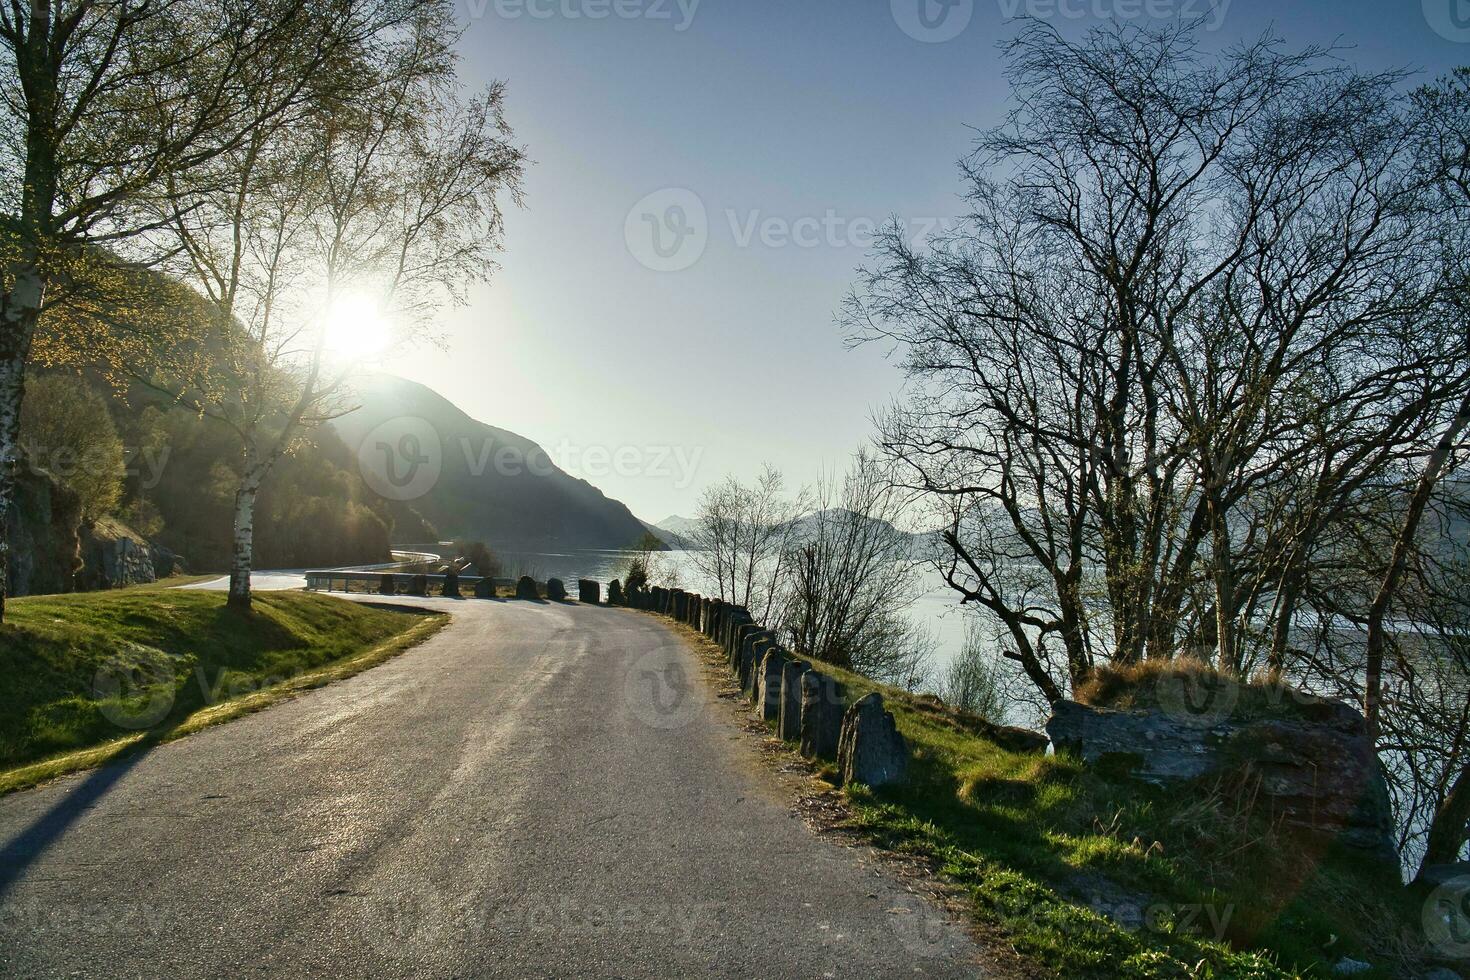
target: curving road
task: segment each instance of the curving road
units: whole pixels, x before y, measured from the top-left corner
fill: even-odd
[[[652,617],[622,610],[562,604],[414,599],[414,603],[453,608],[453,623],[426,644],[364,674],[113,766],[0,799],[0,977],[693,977],[977,976],[981,961],[961,928],[907,891],[867,851],[821,841],[795,816],[723,706],[713,701],[690,649]]]

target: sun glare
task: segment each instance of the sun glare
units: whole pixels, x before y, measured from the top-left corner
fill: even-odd
[[[391,338],[390,326],[377,303],[367,296],[353,293],[341,296],[332,302],[326,317],[326,346],[336,353],[354,355],[371,355],[383,352],[389,345]]]

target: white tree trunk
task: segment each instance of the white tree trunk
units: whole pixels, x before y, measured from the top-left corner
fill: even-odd
[[[232,552],[228,600],[230,606],[248,609],[251,603],[250,577],[253,564],[253,522],[256,497],[268,467],[252,463],[247,468],[235,495]]]

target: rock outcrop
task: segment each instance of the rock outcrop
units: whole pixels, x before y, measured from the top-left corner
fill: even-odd
[[[847,710],[842,723],[838,753],[838,768],[844,784],[857,783],[875,788],[899,784],[907,779],[909,760],[908,745],[898,730],[892,713],[885,710],[881,694],[873,692],[860,699]]]
[[[104,589],[155,582],[157,578],[154,557],[147,541],[123,525],[111,520],[101,520],[89,525],[83,525],[79,532],[80,546],[83,568],[76,578],[78,587],[85,590]]]
[[[1161,710],[1119,711],[1064,701],[1056,702],[1046,728],[1058,752],[1070,752],[1098,769],[1163,787],[1224,784],[1239,787],[1263,814],[1288,828],[1326,836],[1388,862],[1398,863],[1387,789],[1361,714],[1347,704],[1298,697],[1291,716],[1260,718],[1205,718]]]
[[[8,594],[13,596],[74,591],[76,575],[82,570],[78,529],[81,518],[81,502],[77,494],[54,480],[45,471],[33,468],[23,458],[17,467],[17,481],[7,523],[10,546],[8,574]]]

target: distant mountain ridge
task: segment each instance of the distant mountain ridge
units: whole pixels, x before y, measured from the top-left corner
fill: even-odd
[[[833,508],[827,511],[820,511],[798,518],[790,529],[792,541],[801,542],[809,541],[816,533],[815,522],[824,515],[830,514],[842,522],[852,518],[868,520],[881,526],[880,530],[901,535],[907,540],[909,553],[915,558],[927,555],[935,534],[908,532],[895,528],[886,521],[876,518],[864,518],[842,508]],[[671,546],[686,549],[696,549],[701,525],[699,520],[672,515],[656,523],[644,522],[649,531],[659,536]]]
[[[365,480],[383,495],[406,504],[433,525],[440,537],[482,539],[493,549],[532,551],[542,549],[614,549],[632,546],[645,532],[645,526],[619,501],[607,497],[600,489],[559,469],[539,445],[515,433],[473,419],[440,394],[420,384],[390,375],[371,375],[356,384],[357,408],[331,423],[346,444],[355,452]]]

